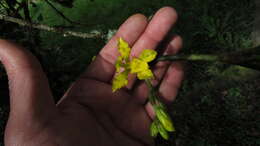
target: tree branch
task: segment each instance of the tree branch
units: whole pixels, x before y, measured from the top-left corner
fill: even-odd
[[[42,24],[35,23],[31,23],[27,21],[20,19],[12,17],[6,15],[0,14],[0,20],[2,20],[19,24],[19,25],[24,26],[31,27],[36,29],[43,30],[51,32],[59,33],[63,35],[64,37],[69,36],[79,37],[84,39],[91,38],[105,38],[105,34],[104,34],[101,32],[86,33],[80,32],[71,31],[62,29],[63,28],[58,28],[52,27]]]

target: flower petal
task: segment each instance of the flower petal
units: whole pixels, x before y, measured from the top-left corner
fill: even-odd
[[[145,62],[149,62],[155,59],[157,54],[157,52],[153,50],[148,49],[144,49],[141,53],[139,57],[139,59],[145,61]]]
[[[127,81],[128,77],[128,73],[129,72],[125,71],[124,72],[117,74],[114,78],[112,82],[112,91],[114,92],[119,89],[122,88],[122,87],[127,85],[128,83],[128,79]]]
[[[154,77],[152,71],[149,69],[145,69],[147,70],[142,70],[142,71],[137,73],[137,76],[139,80],[143,80],[150,79]]]
[[[135,58],[130,62],[130,68],[131,72],[130,70],[131,73],[136,73],[141,72],[145,70],[149,69],[149,65],[145,62],[139,59]]]
[[[118,45],[118,49],[120,53],[123,58],[124,59],[128,59],[129,57],[131,48],[129,47],[128,43],[121,38],[119,38]]]

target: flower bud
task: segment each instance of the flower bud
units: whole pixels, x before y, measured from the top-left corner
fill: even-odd
[[[165,140],[168,140],[169,138],[169,136],[167,132],[161,124],[161,123],[158,122],[157,127],[160,134]]]
[[[167,131],[171,132],[175,131],[175,129],[173,125],[172,121],[169,115],[161,108],[155,108],[155,112],[157,117],[163,126]]]
[[[152,137],[156,137],[159,131],[158,132],[157,123],[159,123],[154,121],[151,125],[150,128],[150,134]]]

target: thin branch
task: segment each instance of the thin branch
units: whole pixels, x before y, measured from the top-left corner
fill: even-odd
[[[195,61],[202,61],[213,62],[220,61],[221,57],[217,55],[207,54],[192,54],[188,55],[168,55],[162,56],[157,59],[157,61],[176,61],[180,60]]]
[[[23,1],[20,5],[23,5],[23,10],[25,18],[25,20],[31,22],[30,12],[29,9],[29,5],[28,7],[29,3],[28,0]]]
[[[105,35],[101,32],[86,33],[80,32],[71,31],[62,29],[63,28],[57,28],[48,26],[43,24],[31,23],[27,21],[20,19],[12,17],[6,15],[0,14],[0,20],[2,20],[19,24],[19,25],[24,26],[31,27],[36,29],[43,30],[51,32],[59,33],[63,35],[64,37],[69,36],[71,36],[83,38],[85,39],[90,38],[105,38]]]
[[[232,52],[216,54],[187,54],[173,55],[169,55],[161,56],[155,61],[196,61],[215,62],[220,62],[233,65],[238,65],[249,68],[254,69],[260,71],[260,46],[257,46],[257,47],[240,50]]]

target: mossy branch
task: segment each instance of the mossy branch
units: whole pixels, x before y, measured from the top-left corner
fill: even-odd
[[[4,21],[16,23],[20,25],[21,26],[31,27],[37,29],[52,32],[61,34],[65,37],[68,36],[72,36],[81,38],[85,39],[94,38],[105,38],[105,34],[104,34],[101,32],[85,33],[81,32],[77,32],[68,30],[64,30],[63,28],[52,27],[47,25],[35,23],[33,23],[20,19],[12,17],[2,14],[0,14],[0,20],[4,20]]]

